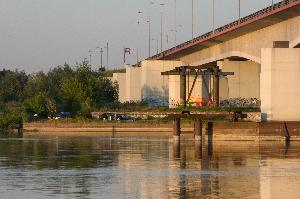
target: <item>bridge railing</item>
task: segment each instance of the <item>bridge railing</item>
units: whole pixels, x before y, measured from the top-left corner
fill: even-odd
[[[172,48],[162,52],[147,59],[159,59],[178,51],[188,48],[194,45],[194,44],[198,44],[215,36],[218,34],[220,34],[224,33],[229,30],[236,28],[245,23],[263,16],[274,11],[275,10],[279,9],[288,5],[295,2],[297,2],[300,0],[284,0],[273,5],[258,11],[254,13],[235,21],[230,23],[226,25],[204,34],[191,40],[187,41]]]

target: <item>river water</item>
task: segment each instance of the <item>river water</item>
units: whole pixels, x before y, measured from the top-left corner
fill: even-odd
[[[93,137],[0,137],[0,199],[29,198],[106,198],[110,199],[125,198],[143,198],[147,199],[168,198],[287,198],[300,198],[300,143],[294,142],[289,143],[279,142],[216,142],[209,146],[198,143],[187,137],[179,143],[174,142],[169,137],[163,136],[127,136],[120,137],[101,136]]]

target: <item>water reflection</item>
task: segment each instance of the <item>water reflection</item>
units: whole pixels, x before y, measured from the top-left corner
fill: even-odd
[[[294,142],[289,143],[279,142],[215,142],[207,140],[207,142],[196,142],[186,137],[179,142],[173,142],[169,137],[159,136],[120,137],[115,136],[107,136],[78,138],[74,137],[0,137],[0,190],[1,198],[97,198],[296,198],[300,191],[300,143]]]

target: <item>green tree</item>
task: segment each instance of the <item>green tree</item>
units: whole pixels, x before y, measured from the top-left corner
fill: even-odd
[[[9,130],[18,124],[22,123],[22,112],[18,109],[14,108],[10,108],[4,105],[5,104],[0,104],[0,130],[5,130],[3,131]]]
[[[67,103],[69,108],[74,112],[78,111],[82,113],[86,113],[91,111],[96,108],[110,104],[116,102],[118,97],[118,88],[117,84],[114,84],[109,80],[104,77],[102,72],[93,72],[90,66],[87,61],[84,61],[78,65],[74,70],[74,75],[65,79],[62,88],[64,94],[64,98]]]
[[[24,98],[24,86],[26,85],[28,78],[25,72],[13,71],[7,70],[3,69],[5,70],[0,71],[0,101],[4,102],[5,103],[13,101],[21,102]]]
[[[42,92],[38,92],[40,93],[36,93],[33,97],[26,100],[25,103],[25,107],[28,112],[34,114],[42,115],[43,116],[47,116],[47,115],[56,113],[56,105],[55,101],[48,97],[47,94],[46,94]]]

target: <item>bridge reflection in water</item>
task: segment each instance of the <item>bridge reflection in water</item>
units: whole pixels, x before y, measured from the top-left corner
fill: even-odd
[[[54,197],[73,198],[171,198],[297,198],[300,192],[300,143],[294,142],[287,144],[283,142],[249,142],[243,141],[209,142],[203,143],[195,141],[188,136],[182,136],[181,140],[177,142],[167,136],[117,136],[83,137],[79,138],[73,137],[44,137],[4,138],[0,139],[0,190],[1,198],[28,198]]]

